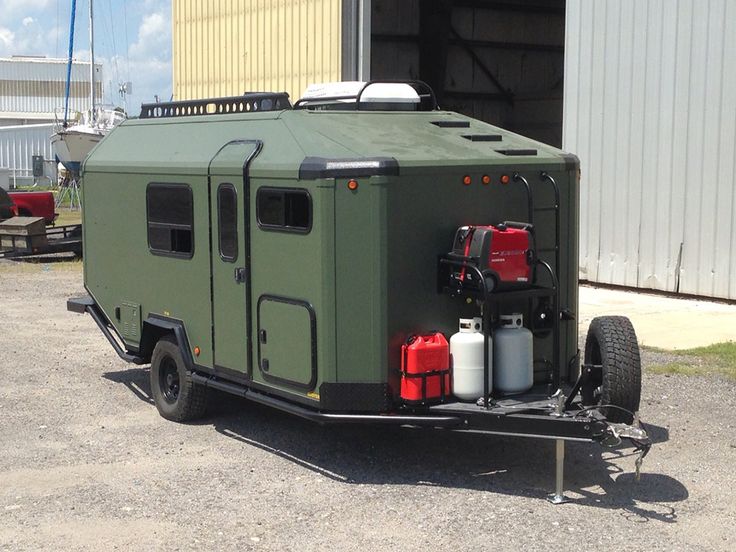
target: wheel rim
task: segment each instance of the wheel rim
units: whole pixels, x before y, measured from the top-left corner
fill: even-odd
[[[161,363],[159,371],[159,387],[166,402],[172,404],[176,402],[179,396],[180,384],[180,380],[178,370],[175,361],[169,357],[165,357]]]

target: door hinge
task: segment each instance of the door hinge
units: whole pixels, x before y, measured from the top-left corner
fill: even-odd
[[[237,283],[244,283],[246,280],[246,268],[244,267],[239,267],[234,269],[234,278]]]

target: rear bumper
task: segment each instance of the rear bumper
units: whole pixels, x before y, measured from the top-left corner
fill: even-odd
[[[67,299],[67,311],[74,312],[80,314],[89,313],[101,331],[120,358],[128,362],[140,365],[145,363],[144,359],[125,351],[125,350],[114,333],[114,329],[105,315],[91,296],[83,296],[81,297]]]

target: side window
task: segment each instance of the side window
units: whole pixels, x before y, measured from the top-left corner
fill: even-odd
[[[311,197],[305,189],[292,189],[270,188],[263,187],[258,189],[256,201],[256,207],[258,223],[262,229],[303,233],[307,233],[311,230],[312,222],[312,208]]]
[[[192,190],[188,185],[176,184],[150,183],[146,191],[148,238],[148,244],[150,249],[154,254],[187,258],[191,258],[193,254],[193,203]]]
[[[219,249],[222,259],[232,262],[237,261],[238,251],[237,220],[237,194],[233,185],[228,183],[219,185],[217,196]]]

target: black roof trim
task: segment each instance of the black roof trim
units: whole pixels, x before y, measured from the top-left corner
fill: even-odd
[[[399,166],[397,160],[392,157],[377,157],[334,159],[328,159],[320,157],[306,157],[299,167],[299,178],[303,180],[309,179],[381,176],[399,176]]]
[[[502,149],[500,150],[494,150],[498,153],[508,156],[534,156],[538,155],[537,149]]]

